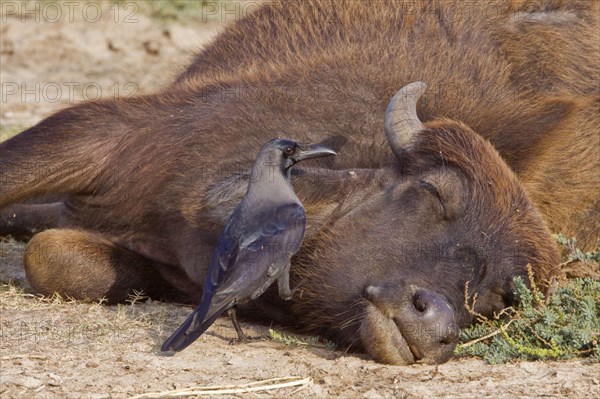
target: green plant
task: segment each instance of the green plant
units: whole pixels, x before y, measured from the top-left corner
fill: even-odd
[[[567,238],[561,233],[553,235],[554,239],[568,251],[567,256],[567,260],[563,264],[569,263],[577,261],[585,263],[595,263],[597,267],[600,262],[600,238],[598,241],[596,248],[593,252],[584,252],[577,247],[577,243],[575,238]]]
[[[480,356],[490,363],[501,363],[511,359],[569,359],[575,357],[588,357],[600,363],[600,281],[589,277],[573,279],[560,284],[555,280],[545,296],[535,284],[531,267],[529,267],[529,287],[521,277],[514,278],[515,306],[505,309],[491,319],[479,315],[473,309],[476,296],[472,300],[471,305],[465,289],[465,306],[476,318],[480,322],[462,330],[460,336],[460,342],[455,352],[460,355]],[[579,249],[574,238],[567,238],[562,234],[558,234],[553,237],[565,250],[565,261],[559,266],[563,268],[570,263],[576,263],[590,270],[600,270],[600,239],[594,251],[586,252]]]
[[[329,350],[334,350],[336,346],[333,342],[327,340],[323,340],[316,336],[305,337],[301,337],[293,335],[289,335],[272,329],[270,328],[268,331],[269,336],[273,341],[280,342],[288,346],[299,346],[314,347],[325,348]]]
[[[517,306],[506,309],[493,319],[484,319],[479,323],[461,331],[460,339],[462,343],[457,346],[456,354],[481,357],[491,364],[502,363],[510,359],[534,360],[539,359],[568,359],[576,357],[590,357],[600,363],[600,281],[589,278],[571,280],[565,284],[551,288],[547,298],[537,288],[530,274],[530,289],[520,277],[515,277],[514,282]]]

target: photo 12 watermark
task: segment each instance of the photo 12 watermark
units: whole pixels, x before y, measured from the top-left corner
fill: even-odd
[[[52,103],[60,103],[62,102],[73,103],[80,101],[96,100],[111,97],[115,99],[122,97],[128,97],[137,94],[139,90],[139,84],[132,82],[114,82],[108,85],[102,85],[96,82],[3,82],[0,85],[0,98],[2,103],[12,102],[31,103],[39,103],[43,102]]]
[[[0,4],[0,19],[2,23],[6,23],[10,19],[16,19],[23,23],[28,22],[44,23],[74,22],[78,20],[82,20],[89,23],[95,23],[104,18],[109,19],[116,23],[139,23],[138,17],[141,6],[136,2],[78,1],[2,1]]]

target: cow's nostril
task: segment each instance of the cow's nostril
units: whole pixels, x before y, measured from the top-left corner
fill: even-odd
[[[441,344],[445,345],[449,344],[454,343],[454,341],[452,337],[454,335],[449,334],[442,339],[440,341]]]
[[[426,300],[423,297],[420,292],[418,292],[413,295],[413,304],[414,308],[420,312],[424,312],[428,309],[428,305]]]
[[[394,320],[412,355],[415,362],[426,362],[446,360],[451,356],[458,339],[458,327],[454,319],[454,312],[448,300],[442,295],[426,289],[416,289],[408,294],[398,308],[393,310],[396,312]]]

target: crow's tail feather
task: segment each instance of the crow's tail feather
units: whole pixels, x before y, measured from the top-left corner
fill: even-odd
[[[208,309],[206,309],[201,305],[195,309],[185,321],[163,344],[160,350],[164,352],[171,351],[181,351],[192,343],[212,325],[212,323],[230,306],[227,304],[222,306],[211,312],[207,317]]]

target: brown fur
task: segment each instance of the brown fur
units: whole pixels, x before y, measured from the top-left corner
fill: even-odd
[[[304,142],[325,142],[340,153],[335,159],[320,160],[297,170],[293,183],[308,212],[306,243],[294,262],[292,281],[299,288],[290,307],[266,297],[261,300],[294,316],[295,323],[352,344],[369,335],[374,339],[358,343],[382,361],[400,361],[389,345],[389,328],[377,315],[361,321],[372,310],[362,297],[365,284],[391,282],[400,297],[417,285],[445,294],[461,326],[473,321],[461,306],[464,283],[479,294],[478,310],[488,315],[511,302],[511,277],[525,274],[529,262],[543,280],[552,274],[558,259],[549,230],[576,236],[585,249],[595,245],[600,234],[599,74],[597,37],[600,3],[591,1],[537,1],[453,2],[433,0],[417,2],[307,1],[271,3],[230,27],[213,42],[171,86],[154,95],[86,103],[61,111],[0,146],[0,207],[55,193],[67,196],[58,229],[39,234],[28,247],[25,261],[29,278],[42,293],[58,290],[85,297],[109,293],[113,301],[124,298],[129,290],[163,286],[166,297],[174,286],[180,296],[195,301],[220,228],[245,191],[249,166],[263,142],[279,135]],[[417,145],[404,159],[395,159],[383,134],[383,113],[392,94],[409,82],[424,80],[429,88],[418,104],[418,113],[425,126]],[[64,239],[72,244],[82,276],[85,270],[104,270],[90,283],[62,278],[66,262],[39,260],[39,248],[56,245]],[[442,196],[443,216],[439,200],[419,186],[422,178],[432,181]],[[139,267],[125,268],[122,260],[106,257],[113,251],[134,258]]]

